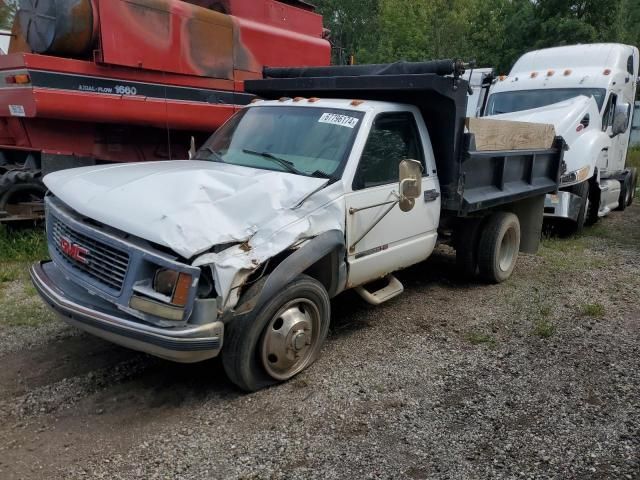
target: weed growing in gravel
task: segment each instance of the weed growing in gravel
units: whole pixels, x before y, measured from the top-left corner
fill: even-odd
[[[488,334],[475,331],[471,331],[473,332],[468,332],[465,336],[466,340],[473,345],[486,345],[492,348],[496,346],[496,339],[492,336]]]
[[[534,323],[534,327],[533,334],[543,339],[549,338],[554,334],[556,330],[556,326],[550,321],[546,319],[539,319]]]
[[[586,304],[581,307],[581,314],[584,316],[592,317],[596,318],[600,318],[604,317],[605,313],[605,309],[603,305],[597,303],[595,304]]]

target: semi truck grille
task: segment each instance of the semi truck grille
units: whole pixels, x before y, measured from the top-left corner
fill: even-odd
[[[108,289],[119,292],[122,290],[129,263],[129,255],[124,252],[102,242],[91,238],[72,229],[54,216],[51,217],[51,226],[53,243],[57,253],[69,266],[86,274]]]

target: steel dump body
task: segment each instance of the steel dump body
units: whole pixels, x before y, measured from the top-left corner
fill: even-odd
[[[564,147],[563,139],[556,139],[551,148],[485,151],[476,150],[474,135],[465,131],[468,82],[459,78],[442,76],[456,72],[456,63],[451,61],[449,70],[442,68],[442,61],[437,61],[437,73],[393,74],[397,71],[420,71],[418,67],[409,68],[404,64],[393,65],[382,73],[379,65],[372,66],[369,72],[366,67],[324,67],[320,69],[265,69],[266,78],[272,73],[278,77],[247,81],[245,85],[246,92],[270,99],[286,97],[312,97],[386,101],[414,105],[419,108],[429,131],[438,168],[437,172],[441,188],[443,214],[466,216],[476,212],[557,191]],[[325,75],[321,77],[308,77],[315,71]],[[430,66],[427,61],[423,70],[429,72]],[[337,75],[328,75],[334,68]]]

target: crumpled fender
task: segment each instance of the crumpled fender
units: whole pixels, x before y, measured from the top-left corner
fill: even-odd
[[[243,315],[249,313],[266,302],[286,285],[293,281],[296,277],[310,269],[316,263],[335,251],[336,257],[332,263],[329,285],[325,285],[331,298],[345,289],[347,278],[347,268],[344,260],[346,251],[344,233],[338,230],[332,230],[323,233],[314,238],[307,241],[278,265],[274,271],[261,282],[257,283],[244,294],[234,311],[233,316]]]

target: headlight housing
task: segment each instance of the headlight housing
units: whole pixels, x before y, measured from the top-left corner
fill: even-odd
[[[590,165],[577,170],[561,175],[561,182],[560,180],[561,185],[575,184],[580,183],[588,179],[590,171]]]
[[[179,272],[172,270],[163,268],[156,271],[153,282],[153,289],[157,292],[171,299],[171,304],[180,307],[184,307],[187,303],[192,284],[193,278],[190,274]]]

